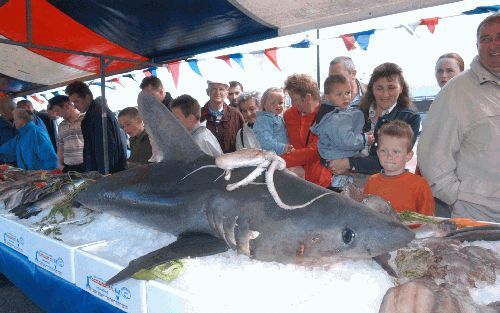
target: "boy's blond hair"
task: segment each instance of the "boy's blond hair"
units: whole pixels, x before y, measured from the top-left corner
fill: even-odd
[[[380,127],[378,131],[378,141],[380,141],[383,136],[388,136],[403,139],[405,139],[407,143],[407,152],[412,151],[413,145],[413,138],[414,134],[409,124],[403,121],[399,120],[394,120],[388,122]]]

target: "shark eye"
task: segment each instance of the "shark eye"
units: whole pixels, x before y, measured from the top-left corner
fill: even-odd
[[[349,245],[354,241],[355,237],[355,232],[349,228],[345,228],[342,232],[342,239],[344,243],[344,244]]]

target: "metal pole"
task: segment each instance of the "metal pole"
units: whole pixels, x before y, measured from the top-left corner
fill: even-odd
[[[27,36],[27,42],[31,44],[32,42],[32,29],[31,10],[31,0],[26,0],[26,10]]]
[[[320,53],[319,36],[319,29],[317,29],[317,43],[316,47],[317,57],[317,81],[319,89],[321,90],[321,85],[322,85],[320,81]]]
[[[105,75],[106,61],[104,57],[100,57],[100,64],[101,86],[101,91],[102,105],[101,103],[102,113],[101,117],[102,119],[102,130],[103,146],[104,168],[105,174],[109,174],[109,160],[108,147],[107,124],[107,113],[106,111],[107,107],[107,103],[105,95]]]

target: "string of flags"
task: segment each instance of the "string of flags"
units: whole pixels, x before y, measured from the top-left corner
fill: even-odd
[[[224,62],[232,69],[234,61],[243,70],[245,70],[244,61],[245,55],[250,55],[261,59],[261,65],[265,57],[269,61],[281,72],[281,68],[278,61],[277,52],[279,49],[288,48],[302,49],[309,48],[314,45],[320,45],[319,41],[313,42],[307,38],[299,42],[285,46],[268,48],[263,50],[244,53],[235,53],[214,57]],[[479,6],[472,10],[466,11],[456,15],[426,18],[399,25],[394,28],[404,28],[410,35],[414,35],[416,30],[420,26],[425,26],[432,35],[438,26],[440,20],[463,15],[472,15],[496,12],[500,11],[500,5],[492,5],[490,6]],[[371,36],[376,32],[386,30],[384,29],[371,29],[355,33],[345,34],[329,38],[325,38],[320,41],[324,41],[341,38],[347,50],[350,51],[358,47],[366,51],[368,50]],[[178,60],[164,65],[168,70],[172,77],[176,89],[179,81],[181,63],[186,63],[193,72],[203,78],[203,74],[200,69],[199,63],[208,59],[192,58],[185,60]],[[127,78],[139,82],[137,74],[130,73],[106,80],[105,87],[112,90],[116,90],[118,85],[124,86],[120,79]],[[157,67],[150,67],[142,71],[145,77],[152,76],[157,76]],[[41,93],[40,95],[43,99],[34,95],[30,96],[34,100],[40,104],[44,104],[44,99],[48,102],[48,94]],[[89,82],[89,85],[94,85],[101,86],[100,80]],[[64,94],[59,91],[54,91],[50,93],[54,96]]]

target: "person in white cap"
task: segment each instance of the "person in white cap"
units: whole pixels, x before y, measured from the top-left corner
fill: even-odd
[[[207,94],[211,99],[203,106],[201,114],[201,122],[206,121],[206,126],[214,135],[217,139],[224,153],[234,152],[237,149],[235,145],[237,132],[242,126],[244,122],[243,117],[237,109],[229,106],[224,102],[228,94],[228,90],[229,86],[225,80],[214,79],[206,81],[208,85]]]

